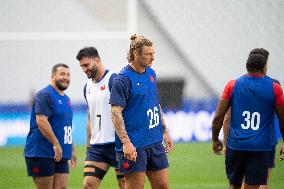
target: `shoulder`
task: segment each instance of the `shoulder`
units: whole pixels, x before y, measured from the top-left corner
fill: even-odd
[[[37,92],[35,96],[37,98],[48,98],[52,96],[52,90],[51,86],[48,86],[44,88]]]
[[[129,82],[130,82],[130,78],[128,76],[121,73],[115,76],[117,77],[114,78],[114,82],[125,82],[123,83],[127,82],[126,83]]]
[[[148,72],[151,74],[157,75],[156,74],[155,72],[151,67],[147,67],[146,70]]]
[[[281,85],[279,81],[277,79],[273,79],[272,77],[273,82],[278,84]]]
[[[109,72],[109,82],[112,82],[117,75],[117,73],[111,72]]]

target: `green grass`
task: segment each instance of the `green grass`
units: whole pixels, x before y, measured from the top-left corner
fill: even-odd
[[[223,156],[215,156],[211,150],[211,143],[182,143],[174,145],[174,151],[170,153],[168,157],[170,162],[169,176],[170,189],[220,189],[227,188],[227,181],[225,173],[224,158]],[[31,178],[27,177],[23,154],[23,147],[0,147],[0,189],[24,189],[35,188]],[[75,169],[70,171],[68,188],[73,189],[82,188],[83,174],[83,167],[85,148],[81,146],[77,146],[78,165]],[[276,159],[276,167],[272,173],[272,177],[270,181],[270,189],[277,189],[284,188],[283,176],[284,166],[284,162],[279,162],[279,144]],[[103,189],[108,189],[117,188],[116,180],[113,169],[110,169],[103,181],[101,187]],[[150,188],[149,184],[147,181],[145,188]]]

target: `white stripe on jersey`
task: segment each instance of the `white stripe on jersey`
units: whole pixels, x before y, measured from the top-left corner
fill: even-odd
[[[111,106],[109,103],[110,94],[109,85],[108,86],[110,77],[114,72],[109,71],[100,82],[93,82],[92,79],[89,79],[86,86],[86,97],[89,111],[90,115],[91,135],[90,144],[101,144],[113,142],[115,141],[115,132],[113,124],[111,118]]]

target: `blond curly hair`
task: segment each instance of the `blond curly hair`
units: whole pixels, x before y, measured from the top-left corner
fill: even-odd
[[[131,34],[130,41],[130,46],[129,51],[127,57],[129,63],[133,62],[134,58],[134,52],[138,52],[140,55],[142,52],[143,46],[152,46],[153,44],[153,42],[143,36],[138,36],[137,34],[133,34],[132,36]]]

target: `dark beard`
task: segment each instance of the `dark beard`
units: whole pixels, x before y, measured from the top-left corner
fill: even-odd
[[[69,82],[68,85],[66,87],[60,84],[62,83],[58,80],[54,82],[56,83],[55,84],[59,90],[63,91],[67,89],[69,85]]]
[[[89,75],[88,78],[91,79],[92,79],[96,77],[97,73],[97,69],[94,67],[91,71],[90,77]]]

